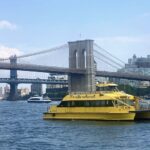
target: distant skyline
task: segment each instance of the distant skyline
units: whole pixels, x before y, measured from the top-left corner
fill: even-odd
[[[0,14],[0,57],[7,57],[13,54],[19,55],[49,48],[66,43],[69,41],[84,39],[94,39],[96,43],[117,57],[126,62],[134,53],[139,57],[146,57],[150,52],[150,2],[149,0],[126,0],[124,1],[118,0],[72,0],[20,0],[22,1],[17,0],[9,1],[11,0],[0,0],[1,5]],[[57,57],[57,60],[63,60],[61,55],[53,55],[53,57]]]

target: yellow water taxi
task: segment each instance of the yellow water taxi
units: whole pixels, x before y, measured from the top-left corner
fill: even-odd
[[[132,111],[136,114],[135,116],[135,120],[150,120],[150,102],[149,100],[145,100],[138,97],[134,97],[135,101],[135,111]],[[97,84],[97,90],[107,92],[112,90],[114,91],[118,90],[117,87],[118,85],[114,83],[110,83],[104,84],[106,83],[99,83],[101,84]]]
[[[134,96],[130,95],[118,90],[116,84],[110,83],[101,83],[97,84],[97,90],[96,92],[86,93],[70,93],[69,95],[65,96],[59,105],[51,106],[48,110],[48,112],[45,112],[43,118],[46,119],[55,119],[82,120],[130,120],[134,120],[135,116],[136,104],[136,99]]]

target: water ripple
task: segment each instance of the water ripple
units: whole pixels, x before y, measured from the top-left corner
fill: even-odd
[[[43,112],[47,111],[48,104],[31,104],[24,101],[14,101],[16,102],[8,101],[0,101],[0,149],[5,150],[98,150],[102,149],[107,150],[142,150],[149,150],[150,144],[150,137],[149,133],[150,129],[150,122],[128,122],[112,121],[111,122],[99,121],[46,121],[42,119]]]

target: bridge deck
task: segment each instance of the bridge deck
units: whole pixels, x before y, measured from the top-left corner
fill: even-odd
[[[69,74],[84,74],[86,73],[85,70],[77,69],[72,69],[60,67],[48,66],[37,65],[21,64],[13,65],[9,63],[0,63],[0,69],[10,70],[12,69],[16,70],[29,71],[37,72],[50,73]],[[150,81],[150,76],[136,74],[130,73],[111,72],[103,71],[96,71],[96,76],[107,77],[119,78],[126,79],[135,80],[146,81]]]

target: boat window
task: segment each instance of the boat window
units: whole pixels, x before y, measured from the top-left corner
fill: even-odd
[[[59,107],[67,107],[67,102],[66,101],[62,101],[58,106]]]
[[[90,102],[88,101],[85,102],[85,107],[89,107],[90,106]]]
[[[95,104],[95,106],[100,106],[101,104],[101,102],[100,101],[96,101]]]
[[[97,86],[96,89],[98,91],[118,91],[118,90],[117,86],[112,86],[100,87]]]
[[[63,101],[57,106],[60,107],[112,107],[113,105],[113,101],[111,100],[99,100],[91,101],[93,100],[89,100],[87,101]]]
[[[67,102],[67,106],[70,107],[71,107],[71,102]]]
[[[105,106],[106,101],[101,101],[101,106]]]
[[[119,106],[124,106],[126,104],[130,105],[130,106],[134,106],[134,101],[133,100],[126,100],[124,99],[124,100],[119,100],[119,101],[116,101]],[[124,104],[124,103],[126,103]]]
[[[75,107],[75,103],[76,102],[72,101],[72,107]]]
[[[29,100],[41,100],[38,98],[32,98]]]
[[[133,106],[134,105],[134,101],[132,100],[122,100],[129,105]]]
[[[109,106],[113,106],[113,102],[110,100],[108,100],[106,105]]]
[[[125,106],[124,102],[122,100],[118,100],[120,101],[117,101],[117,105],[120,106]]]

